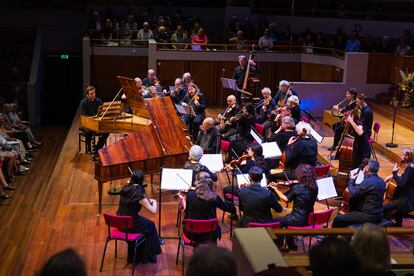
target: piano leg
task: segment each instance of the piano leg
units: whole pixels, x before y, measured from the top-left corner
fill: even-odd
[[[99,181],[98,182],[98,192],[99,196],[98,194],[99,200],[98,211],[98,213],[99,211],[98,216],[100,216],[102,212],[102,196],[103,186],[103,182]]]

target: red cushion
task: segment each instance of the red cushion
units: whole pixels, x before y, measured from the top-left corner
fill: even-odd
[[[224,152],[228,152],[230,149],[230,143],[229,141],[221,140],[221,150]]]
[[[374,139],[370,138],[368,140],[369,143],[374,143],[376,141]]]
[[[227,194],[226,192],[225,197],[231,200],[232,194],[228,193]],[[233,194],[233,199],[236,200],[240,199],[239,198],[238,196],[234,195]]]
[[[297,230],[306,229],[320,229],[324,228],[320,225],[311,226],[313,225],[308,225],[306,226],[288,226],[288,229],[293,229]]]
[[[111,239],[124,240],[126,239],[126,233],[122,232],[117,229],[115,229],[110,232],[110,237]],[[143,235],[140,233],[129,233],[128,236],[128,241],[134,241]]]
[[[190,240],[192,239],[190,239],[186,236],[184,232],[182,232],[181,235],[182,240],[184,241],[185,245],[191,245],[195,243]]]

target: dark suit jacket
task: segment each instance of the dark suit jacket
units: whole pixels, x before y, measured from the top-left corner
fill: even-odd
[[[213,127],[210,131],[212,131],[212,133],[208,142],[208,149],[203,153],[212,154],[216,154],[220,153],[221,150],[220,139],[221,141],[220,136],[217,132],[218,132],[216,128]],[[196,144],[201,146],[201,143],[203,139],[206,134],[206,131],[199,131],[197,139]]]

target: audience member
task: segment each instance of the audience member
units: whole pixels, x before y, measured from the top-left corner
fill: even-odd
[[[312,247],[309,253],[309,260],[313,276],[333,276],[331,275],[340,276],[362,276],[361,265],[359,259],[351,246],[345,241],[337,238],[329,237]]]
[[[237,45],[237,50],[243,50],[245,49],[247,45],[247,41],[244,37],[244,32],[240,30],[237,33],[236,37],[233,37],[229,39],[229,42]]]
[[[263,33],[263,35],[259,40],[259,47],[264,50],[271,50],[273,47],[274,43],[274,39],[272,39],[269,35],[269,29],[266,28]]]
[[[137,35],[137,39],[142,40],[146,40],[154,38],[153,32],[149,29],[149,24],[148,22],[144,22],[143,24],[143,28],[138,31]]]
[[[352,31],[351,33],[351,37],[347,40],[345,48],[345,52],[359,52],[361,48],[361,44],[359,40],[357,38],[357,33],[356,31]]]
[[[207,246],[203,246],[196,249],[189,262],[187,267],[186,276],[199,276],[203,275],[216,276],[237,276],[237,271],[236,262],[233,255],[226,248],[219,247],[212,245]]]
[[[200,28],[197,33],[197,34],[192,36],[192,44],[195,44],[204,45],[208,44],[208,39],[207,34],[206,34],[204,29],[202,28]]]
[[[138,25],[136,21],[134,20],[134,16],[132,15],[128,15],[128,19],[126,23],[126,28],[129,34],[130,33],[138,30]]]
[[[366,223],[355,233],[351,241],[351,245],[359,259],[364,275],[391,276],[396,274],[391,271],[391,262],[390,249],[387,237],[382,226],[369,223]]]
[[[378,47],[377,52],[384,53],[392,53],[393,51],[393,49],[391,45],[390,38],[386,35],[382,37],[381,45]]]
[[[158,30],[158,32],[155,36],[155,40],[160,43],[166,43],[170,42],[170,36],[165,27],[164,26],[160,26]]]
[[[399,46],[398,44],[395,50],[395,56],[399,56],[400,57],[406,56],[410,54],[411,48],[409,45],[407,45],[406,39],[403,37],[401,37],[399,41]]]
[[[183,27],[182,25],[178,25],[175,32],[172,34],[171,38],[171,42],[174,43],[187,43],[188,41],[188,37],[186,33],[184,32]],[[185,47],[185,45],[174,45],[174,47],[181,49]]]
[[[112,23],[112,21],[108,18],[106,18],[104,24],[104,25],[101,30],[101,38],[104,39],[110,40],[114,38],[115,34],[114,33],[114,29]]]
[[[57,276],[55,275],[64,276],[87,276],[86,266],[84,261],[78,254],[74,249],[69,248],[55,254],[55,255],[51,256],[47,262],[43,266],[40,271],[35,273],[36,276]]]

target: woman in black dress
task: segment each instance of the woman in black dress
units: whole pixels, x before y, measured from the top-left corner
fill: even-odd
[[[304,226],[308,225],[308,218],[310,213],[313,212],[313,208],[318,194],[318,188],[316,184],[316,176],[313,166],[306,164],[301,164],[296,168],[295,173],[300,184],[295,184],[286,194],[282,193],[276,186],[275,190],[280,199],[287,202],[293,201],[293,207],[291,213],[283,217],[278,217],[274,220],[281,222],[281,227],[294,226]],[[293,236],[289,236],[287,240],[289,248],[293,250],[297,250],[297,246],[294,242]]]
[[[133,232],[137,233],[141,233],[145,235],[145,244],[137,248],[135,264],[140,262],[145,263],[156,263],[157,255],[161,253],[160,241],[158,235],[154,222],[140,215],[141,208],[143,207],[153,214],[157,213],[157,201],[153,199],[148,199],[145,192],[144,175],[141,170],[136,170],[132,175],[127,185],[123,187],[120,193],[120,200],[117,215],[124,216],[132,216],[134,225]],[[135,246],[134,242],[128,242],[128,263],[133,263],[134,248]]]
[[[214,192],[212,190],[213,181],[209,178],[205,178],[195,182],[195,190],[190,190],[188,193],[186,198],[185,219],[192,219],[205,220],[215,218],[217,217],[216,209],[218,208],[226,212],[235,212],[235,209],[228,203],[226,203]],[[221,239],[221,230],[219,226],[218,226],[216,231],[213,235],[201,233],[202,234],[189,234],[186,230],[184,225],[183,230],[185,234],[193,240],[199,243],[204,243],[208,242],[217,243],[217,239]]]

